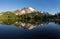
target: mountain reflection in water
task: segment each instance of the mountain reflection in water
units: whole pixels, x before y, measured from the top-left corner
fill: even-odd
[[[1,20],[0,23],[1,24],[9,25],[19,27],[21,27],[25,29],[31,30],[39,26],[42,26],[49,23],[51,21],[47,21],[37,20],[32,19],[30,20],[23,20],[21,21],[17,20],[17,21],[13,19],[8,19],[4,20]],[[54,23],[59,24],[60,24],[60,22],[58,21],[53,21]]]
[[[0,38],[8,38],[19,39],[17,38],[22,39],[30,39],[28,38],[33,39],[39,39],[37,38],[44,39],[60,39],[60,22],[58,21],[48,21],[36,20],[30,19],[32,20],[18,20],[9,19],[5,20],[1,20],[0,23]],[[14,27],[11,27],[12,26]]]
[[[41,21],[37,21],[31,20],[33,21],[29,20],[28,22],[28,20],[24,22],[24,19],[23,21],[19,21],[13,20],[15,21],[9,20],[3,20],[5,21],[0,21],[0,24],[11,25],[12,26],[21,27],[25,29],[31,30],[39,26],[41,26],[45,24],[47,23],[45,22]]]

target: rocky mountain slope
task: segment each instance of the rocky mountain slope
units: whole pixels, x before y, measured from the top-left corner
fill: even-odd
[[[20,15],[28,13],[40,12],[41,11],[35,10],[37,9],[30,7],[26,7],[28,8],[24,8],[14,11],[16,15]]]

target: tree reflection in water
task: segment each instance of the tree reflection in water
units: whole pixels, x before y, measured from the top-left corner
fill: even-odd
[[[21,27],[25,29],[31,30],[39,26],[42,26],[49,23],[51,21],[45,21],[32,19],[28,20],[27,19],[23,20],[19,20],[11,19],[4,19],[6,20],[1,20],[0,23],[1,24],[11,25],[12,26]],[[60,24],[60,21],[55,21],[56,24]]]

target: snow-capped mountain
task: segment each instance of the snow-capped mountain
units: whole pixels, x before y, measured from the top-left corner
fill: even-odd
[[[18,15],[26,14],[27,13],[38,12],[38,10],[35,10],[37,9],[30,7],[26,7],[28,8],[23,8],[15,11],[15,14]]]
[[[28,10],[29,8],[31,12],[37,12],[37,10],[31,7],[28,7]]]

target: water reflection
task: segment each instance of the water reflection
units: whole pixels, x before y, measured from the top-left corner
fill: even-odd
[[[43,26],[44,24],[46,24],[46,22],[43,22],[42,20],[34,20],[34,19],[32,19],[28,21],[28,20],[22,20],[22,21],[19,21],[19,20],[14,20],[14,19],[7,19],[7,20],[2,20],[0,21],[0,24],[12,25],[12,26],[21,27],[25,29],[31,30],[39,26]],[[48,22],[47,23],[48,23]]]
[[[55,21],[55,25],[56,24],[60,25],[60,21]]]
[[[23,39],[27,39],[31,38],[32,39],[37,39],[39,38],[42,39],[40,38],[45,39],[53,39],[58,38],[56,39],[60,38],[60,26],[59,21],[52,21],[54,22],[48,21],[36,20],[32,19],[28,20],[17,20],[11,19],[7,19],[5,20],[1,20],[0,23],[1,24],[0,27],[0,37],[5,37],[8,38],[6,37],[12,38],[12,37],[16,39],[17,38]],[[8,27],[8,25],[9,25],[9,26]],[[12,27],[11,28],[11,26],[12,26]],[[1,35],[2,35],[3,36],[1,36]]]
[[[23,20],[19,20],[9,19],[5,19],[7,20],[2,20],[1,19],[0,24],[4,24],[8,25],[15,26],[20,28],[21,27],[25,29],[31,30],[39,26],[42,26],[49,23],[51,21],[47,21],[37,20],[32,19],[28,20],[27,19]],[[55,21],[56,24],[60,24],[60,22],[59,21]]]

